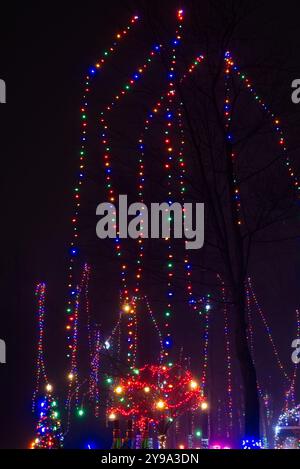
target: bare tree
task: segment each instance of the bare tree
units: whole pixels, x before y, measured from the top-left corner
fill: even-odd
[[[188,65],[192,51],[204,54],[205,59],[200,71],[184,84],[178,78],[177,89],[185,119],[184,127],[192,171],[188,172],[189,192],[188,197],[205,203],[206,211],[205,269],[215,269],[220,272],[226,283],[228,298],[235,324],[235,349],[240,368],[243,386],[245,415],[245,435],[259,439],[260,431],[260,405],[257,387],[257,375],[248,342],[248,327],[246,317],[246,297],[245,284],[251,268],[255,271],[255,259],[259,252],[259,246],[266,242],[279,242],[296,237],[300,230],[295,218],[298,213],[297,200],[297,178],[292,167],[293,153],[287,149],[281,123],[276,117],[280,104],[273,99],[275,112],[265,104],[264,98],[260,98],[250,80],[237,67],[238,59],[230,54],[231,49],[240,53],[245,48],[247,60],[243,60],[243,67],[254,74],[263,95],[269,93],[268,86],[273,85],[272,91],[275,95],[283,82],[278,70],[288,71],[285,65],[267,49],[265,58],[256,43],[257,59],[251,51],[251,38],[242,37],[243,25],[253,20],[253,3],[244,1],[230,2],[209,1],[204,3],[189,2],[192,30],[188,34],[187,45],[183,47],[181,59],[183,69]],[[162,37],[165,32],[154,8],[147,8],[149,26],[158,38]],[[163,56],[163,63],[167,64],[167,56]]]
[[[278,52],[271,49],[268,41],[255,37],[255,16],[261,7],[259,2],[255,5],[248,0],[228,1],[208,0],[204,2],[194,1],[187,2],[188,12],[186,39],[180,49],[176,82],[176,105],[183,116],[183,130],[186,140],[185,153],[189,159],[185,176],[188,188],[185,198],[205,203],[206,218],[205,231],[205,245],[201,253],[193,254],[193,260],[207,272],[219,273],[226,286],[227,300],[235,325],[235,354],[239,362],[243,386],[245,415],[245,435],[259,439],[260,431],[260,405],[257,387],[257,375],[248,342],[248,326],[246,318],[246,281],[250,272],[255,272],[257,257],[265,243],[276,243],[295,238],[299,233],[299,224],[294,219],[298,215],[296,171],[292,170],[293,154],[298,148],[287,149],[281,122],[276,117],[283,108],[288,123],[292,118],[294,126],[297,120],[275,96],[282,95],[282,83],[291,71]],[[149,35],[161,44],[169,44],[161,52],[162,65],[167,69],[170,56],[170,26],[164,19],[160,2],[148,2],[138,1],[138,11],[142,10]],[[152,185],[162,193],[166,188],[166,182],[155,165],[162,165],[158,158],[151,158],[151,164],[153,168],[149,173]],[[120,148],[136,149],[136,138],[123,136],[130,133],[125,124],[115,137],[121,141]],[[203,54],[204,59],[198,71],[182,83],[181,78],[190,63],[199,54]],[[125,167],[129,178],[131,167],[123,151],[119,151],[117,164],[121,174]],[[152,155],[157,156],[162,148],[152,140]],[[161,271],[150,268],[150,280],[161,276]],[[254,76],[259,91],[255,91],[254,86],[243,70]],[[145,93],[137,97],[145,105],[149,96]],[[146,92],[152,94],[157,84],[155,80]],[[127,262],[132,266],[134,256]],[[274,106],[268,110],[267,102]],[[242,69],[238,71],[239,59]]]

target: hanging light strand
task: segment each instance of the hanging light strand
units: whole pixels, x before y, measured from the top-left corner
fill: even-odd
[[[117,51],[122,40],[128,36],[133,27],[137,24],[139,17],[135,15],[131,18],[130,22],[124,29],[117,33],[112,45],[102,53],[101,57],[93,66],[89,68],[88,72],[84,80],[82,102],[80,111],[81,131],[79,157],[79,166],[78,179],[74,188],[74,212],[71,221],[73,231],[69,249],[70,257],[68,272],[68,298],[66,310],[68,316],[66,328],[67,330],[67,337],[68,345],[72,338],[70,331],[73,325],[69,318],[73,313],[74,287],[73,289],[75,261],[79,253],[79,233],[78,224],[81,204],[80,200],[82,187],[84,182],[85,174],[85,169],[87,157],[88,129],[88,115],[89,99],[92,89],[93,80],[106,64],[109,58]],[[71,358],[69,347],[68,348],[67,357]]]
[[[42,379],[45,385],[48,381],[45,364],[44,351],[45,310],[45,303],[46,287],[45,283],[38,283],[35,290],[35,294],[37,301],[37,311],[38,333],[37,359],[36,362],[36,384],[32,400],[32,411],[35,411],[36,399],[38,394],[40,390],[41,381]]]

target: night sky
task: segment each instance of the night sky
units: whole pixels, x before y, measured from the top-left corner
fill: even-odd
[[[36,334],[34,288],[37,281],[46,281],[48,290],[47,308],[49,312],[47,325],[49,374],[59,381],[65,372],[64,312],[66,293],[66,276],[72,207],[71,194],[76,174],[79,133],[79,113],[82,78],[87,68],[111,41],[112,34],[125,24],[131,15],[144,9],[156,19],[160,17],[162,32],[173,30],[172,16],[175,9],[181,5],[174,1],[133,2],[113,1],[105,3],[101,2],[66,3],[44,2],[9,3],[1,15],[0,42],[0,78],[7,82],[7,104],[0,104],[1,192],[1,257],[2,261],[0,335],[7,343],[7,365],[0,365],[0,448],[27,448],[33,434],[35,422],[31,413],[31,400],[34,384],[34,363],[36,348]],[[255,7],[243,20],[233,45],[241,63],[245,64],[250,75],[259,77],[257,63],[269,65],[268,58],[272,57],[272,86],[258,79],[257,88],[261,87],[280,114],[286,117],[290,125],[289,137],[296,168],[300,169],[299,154],[299,105],[292,104],[290,97],[292,79],[300,78],[299,2],[288,0],[280,6],[270,1],[248,3]],[[259,245],[250,267],[258,297],[270,322],[276,343],[286,366],[291,372],[290,345],[295,336],[295,309],[299,307],[300,253],[299,238],[283,243]],[[267,337],[259,320],[257,330],[258,371],[275,391],[276,411],[280,412],[283,402],[282,380],[270,351],[265,352]],[[111,77],[117,74],[126,77],[126,67],[140,63],[146,45],[151,43],[151,32],[148,27],[137,47],[131,40],[125,56],[110,69]],[[97,253],[99,265],[103,261],[103,267],[96,275],[96,281],[100,283],[105,279],[109,256],[103,256],[104,248]],[[101,201],[101,190],[85,194],[92,204],[85,214],[93,213],[96,200]],[[146,95],[136,95],[134,99],[143,101],[143,111],[152,100]],[[114,290],[111,283],[106,292],[105,302],[109,302]],[[91,180],[95,180],[98,170],[96,165],[90,169]],[[159,280],[150,278],[150,291],[154,291]],[[183,6],[188,9],[201,2],[186,1]],[[109,321],[99,313],[99,319],[107,328]],[[153,78],[147,89],[155,88],[157,78]],[[109,274],[112,283],[115,274],[113,266]],[[218,341],[217,328],[213,339],[216,348]],[[97,97],[99,103],[104,99],[99,89]],[[185,338],[183,345],[188,348],[190,338]],[[119,168],[126,180],[126,168]],[[94,254],[93,248],[88,247],[89,257]],[[136,123],[127,123],[127,131]],[[95,220],[90,218],[90,226],[95,226]],[[113,90],[108,83],[105,92]],[[108,306],[108,317],[114,307]],[[202,2],[205,15],[207,2]]]

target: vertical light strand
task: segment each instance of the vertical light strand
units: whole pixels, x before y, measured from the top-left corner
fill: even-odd
[[[179,188],[181,199],[183,206],[185,202],[185,196],[186,188],[185,184],[186,174],[186,165],[184,157],[185,147],[185,138],[182,117],[181,107],[184,103],[180,102],[180,105],[177,110],[177,124],[179,132],[179,139],[180,141],[178,154],[177,159],[177,163],[179,175]],[[187,293],[188,303],[192,308],[197,310],[196,301],[193,297],[192,270],[192,263],[191,265],[189,254],[186,253],[184,257],[184,267],[186,279],[186,287]],[[185,218],[185,209],[183,209],[183,221]],[[187,228],[184,229],[187,230]]]
[[[45,384],[48,382],[45,364],[44,351],[44,339],[45,317],[45,301],[46,287],[45,283],[38,283],[35,290],[35,294],[37,301],[37,311],[38,333],[37,360],[36,361],[36,384],[32,400],[32,411],[35,411],[36,399],[38,394],[40,390],[41,380],[42,378]]]
[[[138,184],[137,188],[139,200],[142,204],[144,201],[145,173],[145,139],[150,130],[154,120],[158,115],[162,113],[164,101],[167,97],[167,91],[165,95],[162,95],[152,108],[145,120],[143,131],[139,139],[138,144],[139,155],[138,164]],[[142,276],[142,269],[144,254],[144,241],[142,237],[138,240],[139,246],[139,252],[137,260],[136,277],[136,285],[134,291],[135,295],[140,292],[140,288]],[[185,172],[185,166],[183,157],[184,143],[183,138],[184,138],[182,122],[182,115],[180,115],[180,123],[182,130],[182,145],[179,156],[178,164],[182,173],[180,182],[182,195],[186,189],[183,185],[184,183],[182,179]],[[180,80],[181,85],[195,70],[198,65],[202,62],[204,58],[202,55],[198,55],[190,65]],[[189,285],[191,285],[191,266],[187,259],[185,259],[185,263],[186,275],[189,280]],[[167,308],[164,312],[165,320],[169,321],[171,316],[171,311]],[[141,227],[143,227],[143,218],[141,218]],[[163,358],[164,354],[162,349],[161,361]],[[190,302],[188,303],[192,304],[191,298],[189,298]],[[140,229],[143,233],[143,228]],[[194,308],[198,308],[195,305]]]
[[[229,52],[225,52],[225,68],[224,72],[225,80],[225,88],[224,111],[225,127],[227,144],[229,144],[231,149],[231,156],[233,170],[235,168],[235,164],[236,154],[232,149],[233,141],[233,137],[231,132],[232,116],[231,91],[230,83],[232,78],[232,68],[234,64],[232,60]],[[234,200],[236,208],[236,220],[238,225],[242,225],[242,223],[240,193],[237,181],[237,176],[235,171],[233,175],[234,191]]]
[[[100,368],[100,362],[101,340],[101,336],[100,329],[97,325],[94,330],[93,339],[93,343],[91,361],[90,365],[91,367],[89,382],[89,398],[93,401],[95,417],[99,419],[100,403],[99,376]]]
[[[102,128],[102,133],[101,135],[104,152],[103,153],[105,172],[106,188],[109,201],[113,204],[116,200],[116,191],[113,186],[112,177],[111,147],[109,141],[109,135],[108,137],[109,129],[106,114],[110,113],[120,101],[120,99],[126,95],[149,67],[155,54],[160,51],[160,46],[155,46],[151,51],[149,55],[145,61],[125,84],[119,93],[115,95],[111,103],[106,107],[105,111],[102,111],[100,120]],[[124,303],[129,304],[131,300],[131,296],[128,287],[128,283],[127,266],[125,262],[121,262],[121,304]],[[122,257],[121,240],[119,236],[120,232],[117,232],[117,236],[115,242],[115,249],[118,257]],[[116,214],[114,210],[113,218],[113,222],[115,225],[116,230],[117,228]],[[140,271],[136,274],[140,276]]]
[[[256,367],[256,360],[254,346],[254,336],[253,321],[251,307],[250,291],[249,290],[247,282],[245,287],[246,291],[246,300],[247,322],[247,338],[250,348],[251,355],[254,366]],[[271,425],[270,413],[269,402],[269,397],[268,393],[265,393],[260,384],[259,380],[257,375],[257,390],[265,411],[267,425]],[[266,431],[266,426],[264,425],[264,421],[262,421],[262,425],[264,434],[264,447],[268,446]]]
[[[113,184],[112,171],[112,152],[109,134],[108,116],[120,102],[122,98],[130,92],[152,64],[154,58],[160,51],[162,45],[155,45],[152,49],[142,65],[139,66],[136,71],[117,94],[113,98],[111,102],[100,114],[100,122],[102,130],[101,136],[101,140],[103,148],[103,159],[105,171],[105,180],[108,199],[112,204],[113,212],[113,217],[112,221],[117,231],[117,215],[113,204],[116,203],[117,191]],[[121,276],[121,314],[125,313],[125,318],[127,330],[127,343],[128,347],[126,359],[129,367],[133,367],[135,360],[135,353],[137,349],[137,337],[135,331],[137,327],[136,306],[135,296],[139,291],[139,285],[141,277],[141,267],[137,261],[137,271],[135,275],[136,286],[133,294],[129,291],[128,278],[128,266],[123,260],[120,264]],[[121,259],[123,254],[122,249],[120,232],[116,231],[115,247],[116,255]],[[143,254],[143,245],[140,238],[139,241],[140,246],[138,260],[139,262]],[[143,164],[140,162],[140,178],[143,179]]]
[[[75,387],[75,398],[76,406],[78,403],[78,385],[79,381],[78,372],[78,363],[77,359],[78,343],[78,330],[79,316],[80,294],[80,288],[78,285],[75,290],[74,313],[72,317],[73,325],[72,343],[69,344],[69,348],[71,352],[71,366],[70,371],[68,375],[69,383],[69,388],[67,402],[67,408],[71,402],[71,398]]]
[[[183,106],[183,102],[180,101],[177,111],[177,120],[180,138],[180,143],[178,155],[177,162],[179,173],[179,181],[180,193],[182,200],[183,205],[185,201],[186,187],[185,183],[186,181],[186,173],[185,150],[185,137],[183,121],[183,115],[182,110]],[[185,254],[184,265],[186,277],[188,303],[193,310],[197,310],[197,302],[193,294],[192,272],[193,274],[192,263],[191,264],[188,254]],[[183,84],[187,77],[191,75],[199,64],[201,64],[204,59],[203,55],[198,55],[193,61],[189,67],[187,72],[183,74],[183,75],[179,81],[180,86]],[[183,214],[183,218],[185,218],[185,214]]]
[[[126,362],[129,369],[133,369],[135,364],[136,359],[137,343],[137,309],[136,298],[132,297],[131,301],[129,303],[125,303],[122,307],[121,313],[121,319],[122,319],[120,323],[121,331],[120,330],[121,336],[125,331],[126,339],[126,351],[125,349],[126,357]],[[122,327],[122,323],[125,325]]]
[[[165,104],[165,115],[166,121],[164,135],[165,158],[164,169],[166,170],[167,184],[167,202],[170,207],[172,200],[173,195],[172,188],[172,175],[174,171],[174,159],[175,151],[173,139],[175,110],[174,104],[176,93],[175,84],[177,69],[176,65],[177,61],[177,48],[181,41],[182,37],[182,23],[184,19],[183,10],[177,10],[177,25],[175,34],[175,38],[172,42],[171,56],[169,62],[168,77],[167,100]],[[167,275],[167,304],[166,310],[169,316],[172,316],[173,307],[174,287],[173,283],[174,273],[174,254],[173,254],[171,237],[166,239],[167,243],[167,261],[166,265]],[[164,313],[163,317],[164,321],[164,338],[163,342],[164,348],[164,361],[167,362],[169,357],[169,351],[173,345],[170,329],[170,322]],[[171,213],[168,209],[169,217],[169,221],[171,226]]]
[[[204,325],[203,346],[203,364],[201,382],[201,392],[203,397],[205,397],[207,393],[207,376],[208,368],[209,346],[209,338],[210,316],[210,312],[211,308],[210,299],[210,295],[207,295],[204,300],[203,302],[205,305],[205,321]]]
[[[130,22],[122,31],[118,32],[112,46],[105,50],[100,58],[89,70],[84,80],[82,102],[80,112],[81,128],[79,158],[79,166],[78,179],[74,188],[74,211],[71,219],[72,227],[72,237],[69,250],[70,256],[68,271],[68,297],[66,311],[68,316],[66,325],[68,346],[72,340],[72,322],[69,317],[73,314],[73,301],[76,293],[73,287],[74,277],[74,270],[75,260],[79,253],[79,238],[78,223],[81,205],[80,200],[80,194],[84,180],[85,174],[85,168],[87,156],[88,130],[88,114],[89,98],[91,93],[93,80],[96,76],[103,68],[110,56],[115,53],[118,48],[119,44],[129,33],[133,26],[137,24],[139,17],[135,15],[131,18]],[[66,357],[71,358],[69,346]]]
[[[90,274],[90,268],[87,262],[84,266],[82,271],[80,284],[76,287],[75,292],[74,307],[74,311],[72,316],[70,316],[70,320],[72,323],[72,342],[68,346],[71,357],[70,370],[68,375],[69,385],[68,390],[68,394],[66,406],[68,407],[71,403],[71,399],[74,394],[76,405],[78,405],[79,399],[78,391],[79,389],[78,357],[79,321],[79,315],[82,292],[86,290],[86,296],[88,296],[88,289]],[[86,307],[88,307],[88,303],[86,303]]]
[[[223,305],[224,331],[225,339],[226,361],[227,383],[227,417],[226,421],[230,423],[227,426],[227,438],[230,438],[233,428],[233,407],[232,384],[232,366],[231,353],[230,334],[229,330],[228,307],[228,300],[225,287],[225,284],[220,275],[216,275],[221,283],[221,293]]]
[[[153,121],[154,116],[156,116],[160,109],[164,98],[162,95],[160,98],[152,108],[145,120],[142,133],[140,136],[138,143],[138,151],[139,155],[138,159],[137,176],[137,190],[139,202],[143,204],[144,202],[145,178],[145,139],[147,134],[151,128]],[[144,219],[142,215],[140,223],[141,228],[140,230],[142,234],[138,241],[138,253],[136,262],[135,283],[134,294],[138,295],[140,291],[141,283],[143,272],[142,268],[144,259]]]

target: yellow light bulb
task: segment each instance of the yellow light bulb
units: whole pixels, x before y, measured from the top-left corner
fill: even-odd
[[[115,391],[116,394],[122,394],[123,390],[123,389],[121,386],[117,386],[114,391]]]
[[[126,313],[129,313],[131,310],[131,306],[128,304],[124,304],[122,309],[124,309],[122,310]]]
[[[74,374],[73,373],[69,373],[68,378],[69,380],[73,380],[74,376]]]
[[[208,408],[208,403],[206,402],[202,402],[201,405],[201,409],[203,410],[207,410]]]
[[[109,417],[108,417],[110,421],[112,421],[116,420],[117,417],[115,413],[113,413],[109,414]]]
[[[51,392],[53,389],[53,387],[49,382],[46,386],[46,390],[47,392]]]
[[[145,394],[146,393],[149,393],[150,391],[150,387],[146,386],[144,389]]]
[[[163,410],[165,407],[165,402],[161,400],[159,400],[156,404],[156,408],[160,410]]]
[[[198,388],[198,383],[196,381],[192,380],[190,383],[190,388],[193,390]]]

